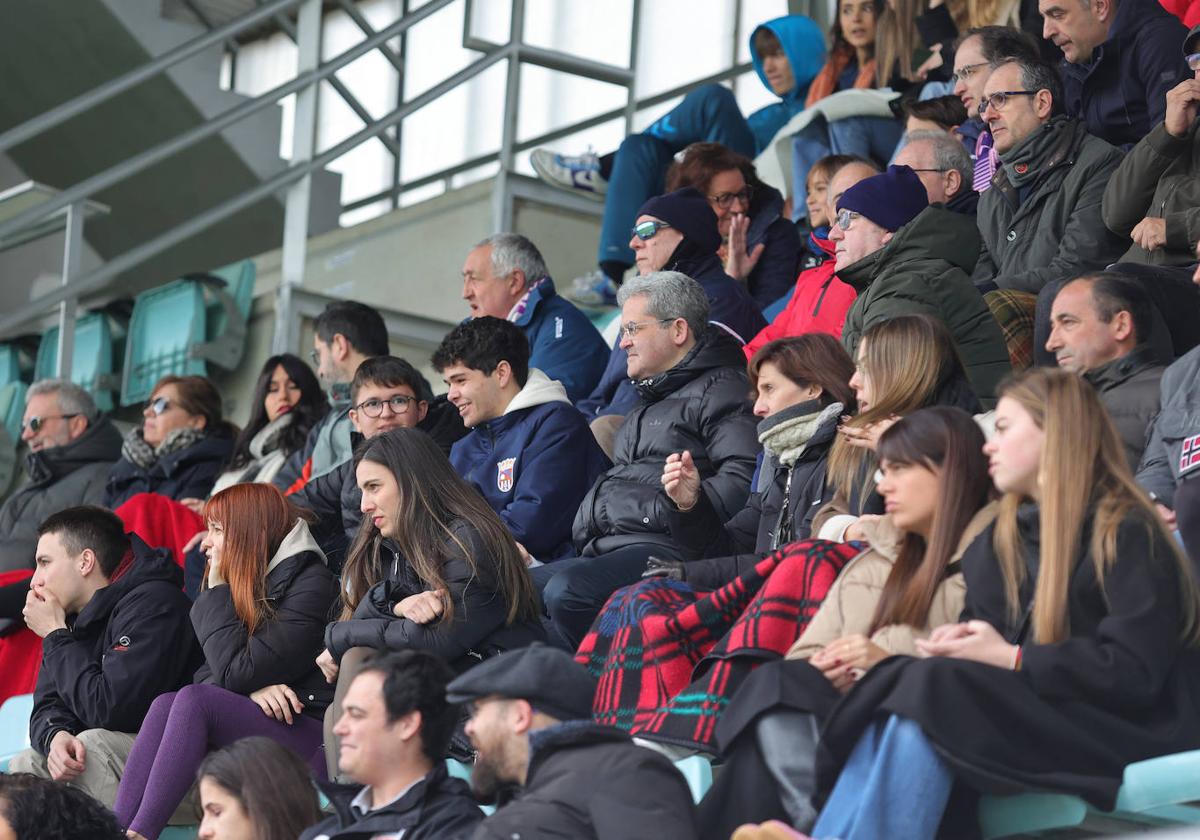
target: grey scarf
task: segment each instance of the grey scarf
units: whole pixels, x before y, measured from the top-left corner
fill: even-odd
[[[768,453],[784,468],[791,468],[803,454],[809,442],[818,429],[831,418],[839,416],[844,409],[841,403],[835,402],[822,409],[818,400],[809,400],[782,410],[760,422],[758,426],[758,439]]]
[[[164,456],[184,449],[191,446],[206,436],[206,431],[185,426],[172,430],[158,446],[153,447],[144,440],[142,427],[134,428],[125,438],[122,448],[122,456],[143,470],[149,470]]]

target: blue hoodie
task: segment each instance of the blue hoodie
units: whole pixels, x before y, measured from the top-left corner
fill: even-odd
[[[778,132],[793,116],[804,109],[809,86],[824,64],[826,59],[825,36],[817,24],[809,18],[801,15],[788,15],[768,21],[755,28],[750,37],[750,51],[755,69],[765,88],[771,89],[754,46],[754,37],[759,29],[766,28],[776,35],[790,64],[795,81],[793,88],[780,102],[763,107],[749,116],[747,122],[755,139],[756,155],[762,152]]]

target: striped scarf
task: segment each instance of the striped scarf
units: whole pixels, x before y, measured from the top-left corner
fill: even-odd
[[[993,146],[993,138],[989,131],[985,130],[979,136],[976,143],[972,189],[979,194],[990,188],[992,179],[999,163],[999,158]]]
[[[548,278],[543,277],[530,286],[524,294],[511,309],[509,314],[507,320],[514,323],[520,319],[527,309],[529,298],[535,289],[539,288]]]

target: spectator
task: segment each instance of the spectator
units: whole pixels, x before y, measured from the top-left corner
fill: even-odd
[[[960,558],[995,516],[983,434],[970,416],[958,409],[937,407],[917,411],[899,421],[880,437],[878,452],[883,476],[878,490],[888,503],[889,514],[865,528],[867,547],[845,566],[807,628],[781,661],[768,662],[747,679],[726,710],[717,730],[727,767],[699,805],[704,837],[725,838],[741,823],[777,818],[808,831],[817,813],[811,803],[819,729],[840,698],[875,665],[892,655],[916,656],[915,641],[958,619],[966,595]]]
[[[34,568],[34,552],[38,541],[37,525],[50,514],[72,506],[101,503],[110,467],[120,458],[121,437],[110,421],[100,415],[90,395],[74,383],[58,379],[48,379],[34,383],[27,392],[21,437],[29,449],[25,457],[26,483],[11,494],[0,508],[0,572]],[[18,618],[19,610],[13,614],[0,613],[0,619]]]
[[[71,785],[23,773],[0,774],[0,837],[15,840],[63,840],[67,838],[86,838],[90,840],[125,840],[125,835],[111,813],[95,799]]]
[[[580,413],[571,406],[562,385],[531,365],[530,348],[520,330],[504,321],[485,316],[462,324],[446,335],[431,361],[448,386],[450,402],[458,408],[470,433],[454,444],[449,458],[456,471],[474,487],[499,516],[515,540],[536,560],[549,560],[572,554],[571,526],[580,503],[596,479],[610,464]]]
[[[769,342],[781,338],[812,332],[822,332],[841,339],[845,318],[857,294],[854,288],[835,277],[836,262],[835,255],[836,243],[827,236],[818,243],[829,257],[820,266],[800,274],[786,307],[743,348],[748,359]],[[823,159],[829,167],[826,213],[831,231],[836,217],[836,202],[849,187],[880,172],[879,168],[871,162],[850,156],[831,156]],[[821,160],[812,169],[817,172]]]
[[[446,689],[449,701],[468,703],[472,714],[466,728],[477,753],[471,784],[478,798],[492,799],[500,786],[516,785],[520,792],[479,826],[473,840],[497,840],[517,836],[531,840],[556,837],[690,840],[699,836],[689,787],[668,759],[658,752],[635,745],[623,731],[590,722],[595,681],[565,653],[541,644],[500,656],[456,678]]]
[[[462,780],[449,777],[444,759],[459,717],[457,708],[446,701],[446,686],[456,675],[439,657],[420,651],[406,651],[372,658],[364,665],[349,687],[335,731],[340,739],[339,768],[362,788],[327,789],[335,813],[302,833],[301,840],[348,840],[352,838],[402,835],[407,840],[467,838],[483,816]]]
[[[44,640],[44,653],[35,691],[28,750],[13,757],[9,770],[74,783],[110,808],[115,799],[118,781],[137,732],[154,698],[188,683],[202,658],[187,616],[190,603],[181,590],[183,574],[166,549],[151,550],[137,537],[129,538],[117,516],[97,507],[73,507],[52,515],[40,524],[36,569],[24,613],[25,624]]]
[[[918,176],[907,166],[891,166],[886,173],[869,178],[846,190],[838,200],[838,220],[830,236],[837,244],[836,270],[859,294],[847,315],[842,341],[852,355],[864,330],[874,324],[904,314],[925,313],[941,319],[952,333],[974,390],[982,399],[990,398],[1011,366],[1001,330],[978,291],[971,285],[969,273],[978,252],[978,234],[968,218],[940,207],[929,207],[925,188]]]
[[[625,137],[615,155],[563,156],[542,148],[533,152],[530,159],[540,178],[555,186],[606,197],[597,260],[600,271],[579,278],[568,296],[589,304],[614,303],[616,288],[636,259],[626,236],[638,207],[663,192],[665,175],[674,155],[694,142],[716,142],[750,159],[762,152],[790,118],[804,108],[809,85],[824,58],[823,39],[817,25],[807,17],[791,15],[774,19],[755,28],[750,37],[750,53],[759,79],[772,95],[780,99],[743,118],[730,89],[716,83],[693,89],[679,105],[642,132]]]
[[[161,695],[152,703],[126,762],[114,808],[120,822],[140,837],[157,838],[194,783],[202,759],[207,752],[253,734],[267,736],[307,758],[315,771],[323,770],[321,718],[333,696],[313,658],[321,651],[324,630],[339,588],[305,522],[278,489],[268,484],[238,484],[215,495],[203,509],[209,532],[201,546],[208,556],[207,585],[190,610],[192,622],[206,662],[196,671],[194,684]]]
[[[744,284],[760,308],[768,306],[789,288],[796,273],[801,247],[800,238],[796,228],[784,214],[784,199],[780,192],[759,180],[752,160],[717,143],[694,143],[686,148],[667,172],[665,191],[672,192],[685,187],[693,187],[706,197],[718,221],[718,230],[722,243],[718,251],[726,274],[735,280]]]
[[[895,158],[895,165],[910,167],[924,185],[929,204],[944,204],[948,210],[975,218],[979,195],[972,188],[973,164],[961,142],[943,131],[917,131],[906,135],[906,142]]]
[[[947,95],[928,99],[900,99],[900,108],[905,118],[904,134],[909,135],[921,131],[926,131],[957,135],[959,129],[968,119],[964,103],[955,95]]]
[[[828,188],[831,177],[842,166],[855,159],[850,156],[831,155],[821,159],[810,169],[806,184],[807,197],[806,202],[807,215],[804,222],[798,224],[803,232],[803,223],[807,223],[807,234],[804,238],[804,246],[799,267],[800,274],[819,266],[832,257],[831,246],[827,238],[831,222],[828,213]],[[789,288],[785,295],[763,310],[764,317],[771,321],[792,297],[793,288]]]
[[[1049,329],[1049,308],[1059,285],[1088,271],[1100,270],[1117,259],[1121,247],[1119,239],[1104,227],[1099,210],[1106,182],[1121,160],[1121,152],[1089,133],[1083,124],[1061,114],[1061,87],[1053,67],[1018,59],[1001,63],[989,76],[981,102],[989,103],[984,112],[1001,163],[978,207],[978,225],[984,245],[973,277],[983,289],[993,286],[1038,294],[1034,341],[1036,351],[1044,348]]]
[[[109,473],[102,505],[114,509],[138,493],[154,493],[175,500],[206,498],[231,455],[236,428],[222,419],[222,395],[206,377],[168,375],[159,380],[143,410],[143,423],[126,434],[119,460]]]
[[[304,361],[292,354],[282,354],[269,357],[263,366],[255,386],[250,409],[250,419],[234,442],[232,457],[225,471],[217,480],[213,488],[214,494],[236,483],[249,482],[270,483],[290,456],[303,448],[309,432],[329,412],[329,404],[316,376]]]
[[[206,756],[197,773],[203,816],[199,831],[199,840],[294,840],[305,827],[322,818],[316,790],[313,786],[307,765],[292,752],[272,739],[260,736],[252,736],[237,741]]]
[[[744,341],[761,330],[766,324],[757,305],[743,286],[727,276],[716,254],[720,244],[716,218],[704,196],[691,187],[649,199],[640,209],[630,243],[636,254],[638,273],[643,276],[662,271],[681,273],[695,280],[701,287],[708,301],[710,317],[732,331]],[[626,415],[638,403],[637,395],[626,371],[626,355],[619,342],[611,353],[603,377],[590,396],[576,405],[590,419],[607,415]]]
[[[500,519],[470,485],[461,479],[425,432],[399,428],[368,441],[355,456],[364,518],[342,574],[343,615],[326,629],[325,648],[317,660],[329,682],[338,681],[334,702],[326,716],[326,761],[338,754],[332,727],[342,714],[342,699],[368,650],[426,650],[440,655],[459,671],[501,651],[523,646],[545,637],[537,615],[536,598],[518,547]]]
[[[351,383],[349,417],[354,430],[351,439],[355,445],[396,428],[420,427],[429,417],[429,400],[422,395],[429,389],[423,376],[405,360],[385,355],[370,358],[360,364]],[[315,516],[314,533],[331,567],[340,573],[348,549],[361,524],[361,494],[356,479],[353,460],[344,462],[325,475],[315,478],[290,497],[296,504],[311,511]]]
[[[1200,698],[1196,687],[1198,594],[1192,569],[1132,479],[1116,432],[1091,387],[1066,372],[1034,370],[1005,387],[997,412],[995,439],[986,446],[994,483],[1005,495],[995,522],[965,553],[966,603],[961,623],[944,626],[916,646],[926,658],[897,657],[874,667],[870,677],[843,701],[821,735],[818,796],[827,797],[813,836],[934,838],[954,783],[982,793],[1032,789],[1076,795],[1102,811],[1112,809],[1127,764],[1200,746],[1200,729],[1192,712]],[[972,808],[971,826],[950,818],[940,829],[949,837],[977,831]],[[1026,566],[1038,565],[1035,581]]]
[[[1166,93],[1188,76],[1188,69],[1175,49],[1187,33],[1183,24],[1154,0],[1039,0],[1039,10],[1044,20],[1043,36],[1062,50],[1064,59],[1061,65],[1065,113],[1082,121],[1091,134],[1113,145],[1128,148],[1146,136],[1164,118]]]
[[[1159,389],[1164,370],[1142,338],[1149,332],[1152,305],[1138,282],[1115,272],[1101,272],[1079,278],[1065,285],[1054,299],[1051,317],[1051,330],[1046,349],[1055,354],[1058,367],[1084,376],[1097,390],[1124,445],[1131,469],[1136,469],[1141,459],[1150,427],[1160,408]]]
[[[587,317],[566,299],[558,295],[541,254],[529,239],[516,233],[502,233],[491,236],[474,246],[468,254],[463,267],[463,299],[468,302],[472,318],[487,316],[508,320],[519,326],[528,340],[532,364],[563,384],[572,403],[589,394],[603,373],[606,349],[603,339]]]
[[[330,410],[310,432],[303,449],[291,455],[271,483],[286,493],[298,491],[311,479],[322,475],[351,458],[352,452],[350,438],[351,424],[347,413],[350,403],[349,385],[359,365],[367,358],[389,354],[388,333],[382,318],[374,308],[355,301],[337,301],[328,304],[315,321],[314,348],[310,354],[318,376],[328,387]]]
[[[613,465],[592,487],[580,506],[572,530],[579,557],[561,560],[548,567],[553,576],[535,568],[534,578],[545,585],[544,602],[560,645],[573,650],[612,591],[638,580],[650,553],[670,559],[694,558],[695,552],[681,548],[670,535],[670,524],[660,478],[668,456],[687,448],[716,516],[724,522],[745,505],[758,448],[747,394],[748,386],[740,346],[719,326],[707,326],[708,304],[700,284],[676,272],[657,272],[627,282],[621,289],[622,321],[621,349],[627,354],[627,376],[634,381],[642,403],[627,415],[615,438]]]

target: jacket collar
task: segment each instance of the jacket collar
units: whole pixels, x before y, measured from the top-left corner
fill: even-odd
[[[511,322],[520,327],[526,327],[532,320],[538,304],[557,295],[553,280],[548,276],[543,278],[532,288],[524,299],[524,310]]]
[[[1082,123],[1070,117],[1059,115],[1052,118],[1019,143],[1001,158],[1001,165],[997,167],[992,183],[1013,206],[1020,203],[1016,195],[1017,189],[1024,185],[1037,183],[1060,166],[1073,164],[1077,153],[1087,133]]]
[[[1127,354],[1092,370],[1085,372],[1084,377],[1101,393],[1119,386],[1134,376],[1148,369],[1161,367],[1152,348],[1147,344],[1139,344]]]
[[[589,720],[572,720],[534,731],[529,735],[529,760],[526,783],[526,788],[530,786],[537,769],[552,754],[570,748],[607,743],[630,742],[630,737],[625,731],[616,728],[595,723]]]
[[[690,351],[675,366],[664,372],[634,383],[635,388],[641,398],[648,403],[657,402],[708,371],[718,367],[730,366],[744,369],[745,357],[740,345],[724,328],[710,324],[700,336]]]
[[[93,631],[102,628],[119,602],[138,586],[154,581],[165,581],[181,588],[183,584],[182,570],[175,561],[171,551],[167,549],[151,549],[137,534],[130,534],[131,552],[118,568],[118,572],[108,585],[96,591],[92,598],[77,615],[71,625],[73,633]]]
[[[80,437],[62,446],[27,452],[25,460],[25,468],[31,484],[40,484],[56,481],[87,464],[98,462],[116,462],[120,458],[123,439],[113,424],[108,419],[100,419],[93,422]]]
[[[382,817],[387,818],[386,826],[380,825],[380,829],[386,828],[396,831],[418,825],[426,798],[436,792],[449,778],[445,762],[435,762],[430,772],[410,787],[402,796],[390,803],[361,816],[353,810],[352,803],[364,788],[354,785],[344,785],[315,778],[315,783],[320,791],[327,797],[334,808],[340,827],[344,829],[357,823],[364,823]]]

